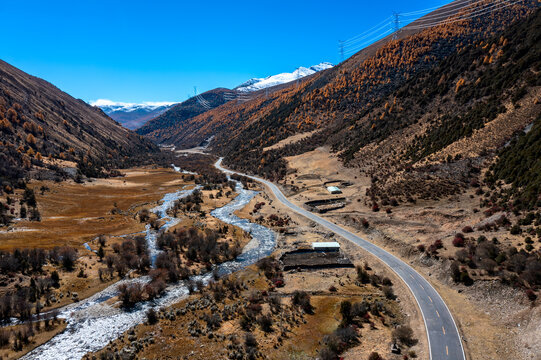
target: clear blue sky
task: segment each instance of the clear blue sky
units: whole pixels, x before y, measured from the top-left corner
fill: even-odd
[[[262,77],[326,61],[334,63],[339,61],[337,40],[347,39],[372,27],[395,12],[407,12],[442,5],[447,0],[377,1],[195,1],[191,2],[158,0],[147,1],[83,0],[72,1],[40,0],[1,0],[0,11],[3,33],[0,50],[0,58],[29,73],[43,78],[75,97],[88,101],[100,98],[129,102],[184,100],[196,84],[199,92],[222,86],[231,88],[252,77]]]

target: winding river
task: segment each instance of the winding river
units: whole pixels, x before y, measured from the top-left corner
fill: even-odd
[[[119,284],[133,282],[148,282],[149,278],[145,276],[135,279],[124,279],[80,302],[63,307],[59,311],[59,317],[68,321],[66,330],[24,356],[23,359],[49,359],[53,360],[72,359],[81,359],[86,353],[96,351],[104,347],[110,342],[132,327],[145,321],[147,310],[152,307],[164,307],[180,301],[188,295],[188,289],[183,281],[169,286],[161,297],[152,301],[140,303],[131,311],[125,311],[116,306],[112,306],[105,302],[118,294],[117,288]],[[241,269],[272,253],[276,243],[276,237],[272,230],[236,216],[233,212],[246,206],[257,193],[251,190],[244,189],[241,183],[236,180],[236,190],[238,194],[231,202],[222,207],[212,211],[211,215],[226,223],[237,226],[251,234],[252,239],[244,248],[241,254],[234,260],[217,265],[218,274],[222,276]],[[162,200],[162,204],[151,210],[166,222],[159,231],[163,231],[178,223],[180,219],[168,217],[167,211],[175,201],[192,193],[197,187],[190,189],[182,189],[174,193],[166,194]],[[152,263],[160,251],[155,244],[158,233],[147,226],[145,236],[150,250]],[[200,280],[206,285],[212,277],[210,272],[205,274],[192,277],[194,281]]]

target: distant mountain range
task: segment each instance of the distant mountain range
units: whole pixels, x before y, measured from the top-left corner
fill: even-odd
[[[99,107],[109,116],[127,128],[133,130],[141,128],[149,121],[158,117],[179,103],[171,102],[154,102],[134,103],[116,102],[105,99],[101,99],[90,102],[90,105]],[[326,62],[321,63],[310,67],[300,67],[290,73],[283,73],[262,78],[253,78],[247,81],[235,88],[235,92],[230,92],[230,98],[237,98],[239,93],[255,92],[263,89],[273,87],[291,82],[314,74],[320,71],[332,68],[333,64]],[[198,105],[195,97],[186,101],[191,110],[181,116],[182,120],[188,115],[196,115],[210,109],[202,105],[195,113],[193,107]],[[222,95],[226,89],[221,88],[212,90],[208,93],[202,94],[204,102],[206,95],[215,96],[215,90]],[[219,101],[214,97],[211,105],[218,106],[227,101],[224,97]],[[148,129],[144,129],[140,134],[147,134]],[[156,124],[152,124],[149,128],[155,129]]]
[[[317,72],[328,69],[333,67],[334,65],[328,62],[323,62],[308,68],[304,67],[300,67],[290,73],[282,73],[264,78],[253,78],[236,87],[235,90],[245,92],[252,92],[287,83],[316,73]]]
[[[160,115],[176,104],[173,102],[154,102],[134,103],[116,102],[105,99],[99,99],[90,103],[90,105],[99,107],[108,115],[115,120],[120,123],[125,127],[133,130],[139,128],[148,121]]]

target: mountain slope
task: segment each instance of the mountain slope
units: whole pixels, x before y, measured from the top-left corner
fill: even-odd
[[[116,121],[120,123],[125,127],[129,129],[134,130],[140,127],[150,120],[160,115],[175,105],[175,103],[169,102],[151,102],[138,104],[134,103],[129,103],[115,102],[108,100],[100,99],[91,103],[92,106],[96,106],[100,108],[109,116]]]
[[[206,112],[221,106],[231,100],[236,100],[230,104],[243,104],[247,101],[260,96],[266,96],[270,93],[278,91],[297,79],[309,78],[318,72],[331,68],[333,65],[329,63],[322,63],[309,68],[301,67],[290,73],[284,73],[267,77],[262,79],[255,78],[251,79],[232,90],[222,88],[218,88],[204,93],[189,99],[182,103],[175,106],[153,119],[137,130],[137,133],[144,135],[158,143],[166,143],[181,142],[180,138],[185,135],[183,131],[185,125],[189,124],[188,120]],[[195,145],[199,144],[206,139],[201,139]]]
[[[1,155],[0,178],[7,179],[22,176],[32,168],[45,166],[41,159],[48,157],[91,163],[95,166],[118,166],[128,161],[125,157],[135,157],[140,154],[157,151],[156,146],[112,120],[99,109],[91,106],[81,100],[75,99],[44,80],[30,75],[0,60],[0,113]]]
[[[449,72],[439,83],[448,91],[460,81],[457,75],[474,76],[477,71],[468,72],[468,67],[485,65],[484,61],[495,63],[490,69],[499,70],[494,61],[497,55],[489,52],[502,49],[503,44],[496,44],[486,49],[480,64],[460,62],[460,52],[471,48],[485,47],[486,42],[519,20],[524,20],[539,4],[534,1],[526,1],[504,8],[498,8],[475,18],[469,15],[482,12],[491,2],[474,3],[456,14],[462,16],[458,21],[447,20],[443,24],[422,29],[423,18],[403,28],[397,41],[387,38],[360,52],[336,67],[316,74],[299,86],[290,86],[267,97],[261,95],[244,104],[229,103],[184,122],[181,128],[169,128],[170,139],[177,146],[190,147],[215,134],[215,138],[211,145],[214,151],[226,156],[225,163],[242,171],[254,172],[278,179],[285,173],[285,163],[280,159],[284,156],[310,150],[314,147],[327,144],[340,153],[343,160],[355,166],[360,149],[374,146],[390,133],[411,126],[410,119],[419,119],[424,113],[428,120],[436,111],[467,112],[477,101],[467,102],[468,90],[439,109],[433,98],[436,93],[418,87],[407,104],[393,107],[394,98],[406,83],[411,88],[419,81],[436,81],[436,86],[445,70]],[[299,143],[278,150],[261,151],[266,147],[297,133],[307,132],[317,129],[321,130]],[[437,78],[427,78],[432,70],[454,55],[457,63],[452,70],[442,69]],[[389,108],[396,112],[401,107],[412,117],[389,115]],[[488,72],[480,81],[488,91],[490,76]],[[431,112],[424,112],[427,103],[432,103]],[[459,0],[454,6],[468,4],[468,1]],[[441,20],[448,18],[450,10],[446,10]],[[508,81],[499,81],[498,86],[509,85]],[[419,154],[418,161],[431,154]],[[440,13],[445,7],[426,16]],[[483,111],[479,107],[471,116],[476,117],[475,112]],[[476,82],[476,78],[461,81]],[[501,93],[496,101],[504,100]],[[526,69],[520,69],[521,77]]]
[[[217,88],[194,97],[174,106],[162,114],[149,121],[136,131],[139,135],[144,135],[157,143],[167,143],[171,137],[168,128],[174,126],[181,127],[184,121],[228,102],[227,95],[232,93],[231,90],[223,88]]]

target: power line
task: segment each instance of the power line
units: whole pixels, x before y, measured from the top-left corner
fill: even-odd
[[[391,21],[392,17],[390,16],[382,21],[371,28],[351,38],[344,41],[346,44],[355,40],[359,37],[365,37],[364,35],[373,31],[378,28],[381,29],[381,25],[385,24],[387,25],[390,19]]]
[[[248,94],[250,93],[246,92],[237,90],[233,90],[229,92],[224,94],[224,99],[227,101],[237,100],[237,103],[244,102],[254,99],[252,98],[254,97]],[[266,96],[268,96],[268,90],[266,90]]]
[[[388,28],[390,20],[393,18],[389,17],[383,25],[378,27],[371,31],[362,36],[360,36],[361,34],[355,37],[348,40],[344,41],[344,44],[347,46],[351,45],[366,38],[371,36],[373,34],[385,28]]]
[[[419,19],[415,20],[416,23],[431,22],[436,22],[441,20],[450,18],[454,16],[463,16],[467,14],[460,14],[460,10],[467,8],[471,8],[471,12],[475,12],[481,9],[474,9],[473,6],[481,3],[485,3],[487,0],[480,0],[478,1],[452,10],[448,10],[444,12],[441,12],[437,14],[427,15]],[[485,9],[486,8],[492,7],[498,4],[492,4],[488,3],[490,4],[481,5],[481,8],[486,5]],[[495,1],[498,2],[498,0]]]
[[[387,35],[391,34],[393,30],[394,29],[390,28],[385,31],[362,43],[350,48],[345,51],[345,55],[347,56],[362,49],[367,46],[383,38]]]
[[[439,18],[429,19],[421,19],[417,20],[412,24],[408,25],[408,29],[418,29],[430,27],[438,25],[443,24],[451,23],[479,16],[485,14],[489,12],[496,11],[500,9],[518,3],[524,0],[519,0],[512,3],[508,2],[511,0],[501,0],[494,3],[479,7],[468,12],[464,12],[457,14],[446,16],[440,16]]]
[[[426,15],[420,18],[413,20],[414,24],[407,25],[407,29],[423,29],[435,26],[449,24],[477,17],[520,3],[525,0],[502,0],[491,3],[486,0],[467,0],[460,2],[456,2],[443,7],[442,11],[435,14]],[[345,41],[339,41],[339,48],[341,57],[348,56],[381,39],[392,31],[393,33],[393,39],[397,39],[399,31],[403,28],[400,23],[407,23],[411,22],[403,19],[438,9],[442,7],[435,7],[404,13],[398,13],[394,12],[392,16],[385,19],[375,26]],[[461,11],[467,8],[471,9],[469,12]],[[386,26],[388,30],[381,32]],[[476,8],[480,3],[481,5]]]
[[[402,16],[407,17],[419,15],[422,13],[428,13],[438,9],[443,10],[435,14],[424,15],[423,17],[427,17],[438,16],[443,13],[453,12],[463,8],[487,1],[487,0],[464,0],[460,2],[458,1],[449,4],[431,8],[429,8],[412,12],[401,13]]]
[[[465,2],[459,3],[451,4],[440,11],[434,14],[428,14],[423,16],[419,18],[415,17],[414,21],[428,21],[434,18],[439,18],[452,16],[457,14],[461,10],[482,3],[484,3],[488,0],[479,0],[471,2],[466,0]],[[402,16],[407,17],[412,17],[412,16],[401,14]]]
[[[469,19],[475,18],[486,14],[492,12],[500,10],[519,3],[525,0],[521,0],[510,2],[507,0],[502,0],[502,1],[489,7],[486,7],[462,16],[461,17],[451,18],[439,22],[435,22],[428,24],[414,25],[408,28],[413,29],[422,29],[429,28],[434,26],[450,24]]]
[[[197,88],[198,87],[194,86],[194,96],[196,100],[201,106],[207,110],[213,109],[209,102],[205,100],[202,96],[197,94]]]

